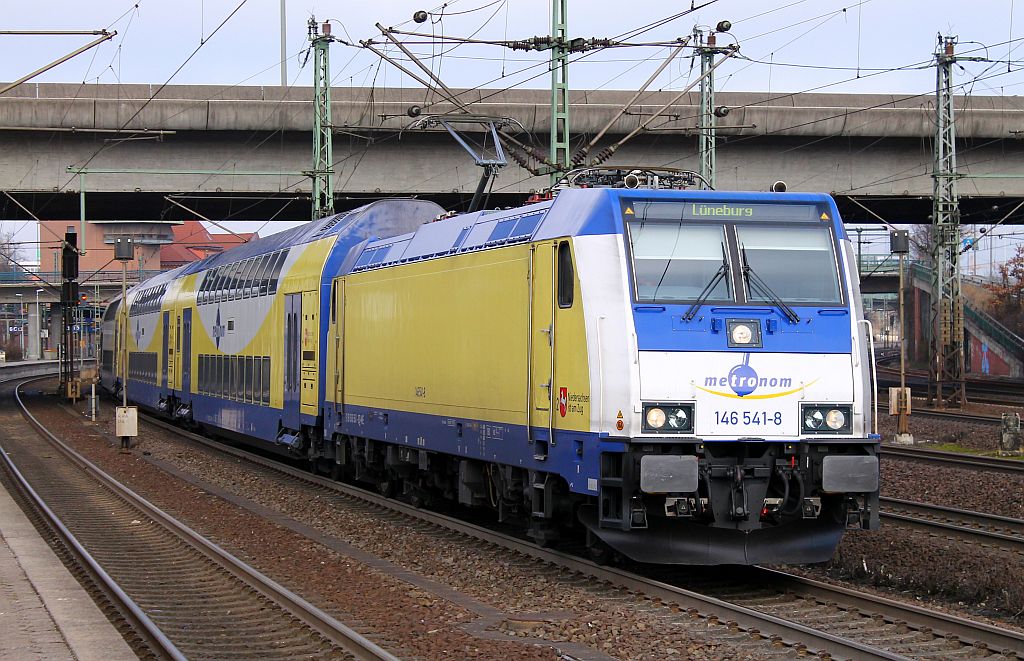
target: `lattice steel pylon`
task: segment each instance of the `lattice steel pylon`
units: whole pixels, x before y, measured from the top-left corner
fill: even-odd
[[[550,161],[552,165],[551,177],[551,185],[555,184],[570,167],[569,138],[569,90],[568,83],[569,45],[567,31],[567,8],[568,0],[552,0],[551,47],[550,69],[552,73],[551,96]]]
[[[712,66],[717,49],[714,48],[715,38],[713,31],[708,37],[706,43],[701,43],[702,34],[700,30],[694,29],[694,42],[700,44],[696,49],[700,56],[701,70],[700,95],[700,109],[698,149],[700,160],[699,173],[713,190],[715,186],[716,154],[716,117],[714,113],[714,72]]]
[[[317,21],[311,17],[308,22],[308,35],[312,44],[314,59],[314,121],[313,144],[313,167],[308,173],[312,180],[312,219],[316,220],[334,214],[332,134],[329,46],[332,40],[330,22],[323,23],[323,33],[319,33]]]
[[[958,205],[954,112],[952,75],[956,37],[940,36],[936,57],[936,135],[934,144],[932,250],[933,274],[931,297],[931,331],[928,400],[930,404],[961,406],[966,405],[963,311],[959,263],[960,249],[960,217]]]

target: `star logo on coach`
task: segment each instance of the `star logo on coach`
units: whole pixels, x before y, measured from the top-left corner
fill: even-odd
[[[221,337],[224,335],[224,327],[221,323],[221,311],[219,306],[218,306],[214,325],[212,330],[212,334],[214,338],[217,349],[219,349]]]

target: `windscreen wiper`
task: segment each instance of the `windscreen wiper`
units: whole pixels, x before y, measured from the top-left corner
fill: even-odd
[[[752,286],[756,287],[767,300],[780,308],[785,316],[791,323],[795,324],[800,321],[799,315],[790,307],[776,294],[771,289],[763,279],[754,272],[747,260],[745,247],[741,247],[741,252],[743,263],[743,274],[749,291]]]
[[[717,286],[729,273],[729,268],[725,253],[724,242],[722,245],[723,257],[723,262],[710,281],[705,287],[694,303],[690,307],[682,316],[683,321],[691,321],[696,314]]]

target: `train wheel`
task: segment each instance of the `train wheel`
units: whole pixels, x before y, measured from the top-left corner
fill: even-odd
[[[616,554],[614,550],[599,538],[588,531],[587,538],[587,551],[590,558],[596,563],[603,566],[611,564],[614,560]]]
[[[398,492],[398,479],[390,478],[384,478],[377,482],[377,490],[380,495],[389,498],[393,498]]]
[[[332,462],[329,474],[330,479],[334,481],[339,481],[341,477],[342,473],[342,465],[336,462]]]

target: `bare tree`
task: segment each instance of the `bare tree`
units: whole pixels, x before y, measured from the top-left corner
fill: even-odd
[[[910,226],[911,258],[925,264],[930,265],[932,260],[932,252],[934,241],[933,226],[930,224],[918,224]]]
[[[19,248],[14,239],[14,231],[8,229],[0,228],[0,271],[7,272],[15,271],[19,270],[16,264],[19,260]]]

